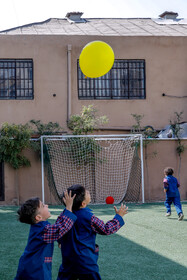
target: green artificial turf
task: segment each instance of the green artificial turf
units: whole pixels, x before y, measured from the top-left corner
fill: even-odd
[[[129,204],[129,213],[124,217],[125,225],[116,234],[108,236],[97,235],[97,242],[100,248],[98,265],[99,264],[102,280],[169,280],[187,280],[187,203],[183,201],[183,211],[185,216],[183,221],[178,221],[174,207],[172,207],[172,215],[168,218],[165,217],[165,208],[163,203],[145,204],[135,205],[137,204]],[[0,280],[13,280],[15,276],[19,259],[26,245],[29,231],[29,225],[22,224],[16,220],[16,212],[18,207],[14,206],[8,206],[4,207],[0,207]],[[89,207],[93,210],[95,215],[107,222],[108,220],[113,218],[114,210],[112,205],[92,206]],[[55,243],[53,262],[53,280],[56,280],[58,270],[61,260],[60,250]],[[52,217],[48,220],[53,223],[64,207],[56,206],[50,206]]]

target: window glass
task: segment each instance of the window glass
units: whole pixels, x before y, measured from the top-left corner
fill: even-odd
[[[0,59],[0,99],[33,99],[33,63],[32,59]]]
[[[97,78],[87,78],[86,79],[79,66],[79,61],[77,62],[78,80],[77,84],[78,86],[78,95],[79,99],[146,99],[145,88],[145,60],[126,60],[118,59],[120,60],[115,60],[112,69],[105,75],[101,77]]]

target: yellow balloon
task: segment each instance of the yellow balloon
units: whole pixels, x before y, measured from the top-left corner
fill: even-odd
[[[102,41],[94,41],[89,43],[83,48],[79,58],[79,64],[82,71],[85,76],[91,78],[96,78],[104,75],[108,72],[109,72],[113,65],[114,61],[114,53],[112,48],[106,43]]]

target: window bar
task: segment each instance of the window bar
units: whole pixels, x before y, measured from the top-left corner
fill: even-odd
[[[127,68],[128,72],[127,70],[128,80],[127,96],[128,100],[130,98],[129,85],[129,75],[130,77],[129,72],[130,72],[129,69],[130,69],[129,66],[129,62],[127,62]]]
[[[16,67],[17,69],[16,65],[16,61],[15,61],[14,65],[14,69],[15,73],[14,71],[15,75],[14,73],[15,79],[15,99],[17,99],[17,78]]]

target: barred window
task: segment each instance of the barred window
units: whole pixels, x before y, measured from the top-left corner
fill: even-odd
[[[31,59],[0,59],[0,99],[33,99],[33,60]]]
[[[101,77],[97,78],[86,78],[82,72],[79,65],[79,61],[77,62],[78,74],[78,95],[79,99],[140,99],[146,99],[145,86],[145,60],[124,60],[120,59],[114,61],[114,64],[111,70],[105,75]]]

